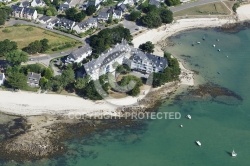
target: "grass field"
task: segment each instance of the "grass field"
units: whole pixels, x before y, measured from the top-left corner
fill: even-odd
[[[227,15],[231,13],[229,9],[222,3],[220,2],[216,2],[218,3],[213,3],[205,5],[195,7],[191,8],[178,12],[174,13],[174,16],[178,16],[195,15],[223,15]],[[228,3],[227,5],[229,5]]]
[[[68,37],[45,30],[37,27],[29,26],[11,26],[13,27],[1,28],[0,29],[0,41],[7,39],[17,42],[19,50],[29,45],[29,43],[33,42],[36,40],[40,40],[45,38],[49,40],[50,50],[47,52],[52,52],[66,49],[67,48],[78,46],[80,43],[79,41],[72,39]]]

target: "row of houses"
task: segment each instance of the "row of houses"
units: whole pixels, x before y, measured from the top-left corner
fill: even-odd
[[[18,18],[23,19],[34,20],[36,19],[38,15],[36,10],[32,8],[26,7],[20,7],[16,5],[14,5],[10,8],[12,8],[12,16]]]
[[[32,1],[24,1],[20,3],[19,7],[27,7],[25,8],[30,7],[42,7],[46,6],[45,2],[42,0],[34,0]]]

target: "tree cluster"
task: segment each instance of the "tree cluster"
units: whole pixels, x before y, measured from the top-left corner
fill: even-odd
[[[171,54],[165,52],[164,55],[168,62],[168,67],[164,69],[165,70],[161,73],[153,73],[153,87],[157,87],[162,85],[168,82],[174,81],[179,79],[179,76],[181,72],[179,65],[179,64],[176,58],[172,58],[171,55]]]
[[[128,90],[126,93],[129,95],[134,96],[135,96],[139,95],[140,91],[140,88],[143,84],[141,79],[135,76],[131,75],[126,75],[128,76],[124,76],[122,79],[119,84],[121,85],[119,86],[121,86]]]
[[[179,5],[181,3],[180,0],[165,0],[165,2],[168,6],[172,6]]]
[[[6,20],[7,20],[11,12],[11,8],[6,6],[2,7],[0,9],[0,25],[4,25]]]
[[[152,42],[148,41],[147,42],[140,45],[139,46],[139,50],[140,48],[143,52],[152,53],[154,52],[154,46]]]
[[[87,7],[86,10],[86,14],[89,16],[93,15],[96,11],[96,7],[93,5],[91,5]]]
[[[48,42],[49,42],[48,39],[41,39],[43,40],[38,41],[40,40],[37,40],[29,44],[27,47],[23,48],[23,52],[24,51],[30,54],[40,53],[44,53],[45,52],[50,48]]]
[[[12,41],[8,40],[10,39],[6,39],[2,41],[0,41],[0,57],[2,57],[7,53],[13,50],[16,50],[18,47],[16,42]]]
[[[81,22],[86,16],[86,13],[83,11],[77,12],[79,11],[75,8],[69,8],[69,9],[65,11],[66,18],[77,22]]]
[[[113,45],[121,42],[123,38],[129,42],[132,40],[132,37],[130,33],[129,29],[125,28],[121,26],[117,26],[113,28],[109,28],[101,30],[97,35],[94,35],[90,37],[90,46],[92,47],[93,51],[93,53],[99,54],[103,52],[109,48]]]
[[[154,5],[151,5],[146,2],[140,6],[142,10],[145,14],[146,15],[142,16],[140,20],[141,20],[142,24],[143,24],[149,28],[156,28],[162,25],[162,23],[171,23],[173,20],[173,14],[170,10],[165,8],[165,7],[158,8]]]
[[[139,11],[133,10],[135,11],[132,11],[129,15],[128,19],[131,21],[135,21],[141,17],[141,12]]]

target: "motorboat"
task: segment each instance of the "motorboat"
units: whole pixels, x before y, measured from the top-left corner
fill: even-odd
[[[199,141],[195,141],[198,146],[201,146],[201,142]]]
[[[232,157],[236,157],[237,155],[237,153],[233,150],[231,154]]]
[[[187,114],[189,115],[185,116],[189,119],[191,119],[191,115]]]

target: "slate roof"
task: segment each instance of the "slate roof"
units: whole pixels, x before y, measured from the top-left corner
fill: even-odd
[[[24,8],[23,13],[23,14],[32,15],[35,13],[35,9],[31,8]]]
[[[41,77],[41,74],[38,74],[33,72],[29,72],[27,78],[28,76],[28,81],[26,81],[30,84],[39,84],[39,81]]]
[[[90,24],[92,24],[97,23],[97,19],[95,18],[90,18],[86,20],[77,24],[80,28],[83,27],[81,28],[86,27]]]
[[[4,74],[2,73],[0,73],[0,80],[3,80],[4,76]]]
[[[86,46],[80,48],[76,50],[69,54],[69,57],[75,60],[76,60],[82,56],[83,54],[92,50],[90,46],[86,45]]]
[[[24,1],[23,3],[22,1],[20,5],[22,5],[22,7],[29,7],[30,6],[30,2],[28,1]]]
[[[51,17],[43,15],[43,16],[38,19],[41,21],[42,21],[46,22],[51,19]]]

